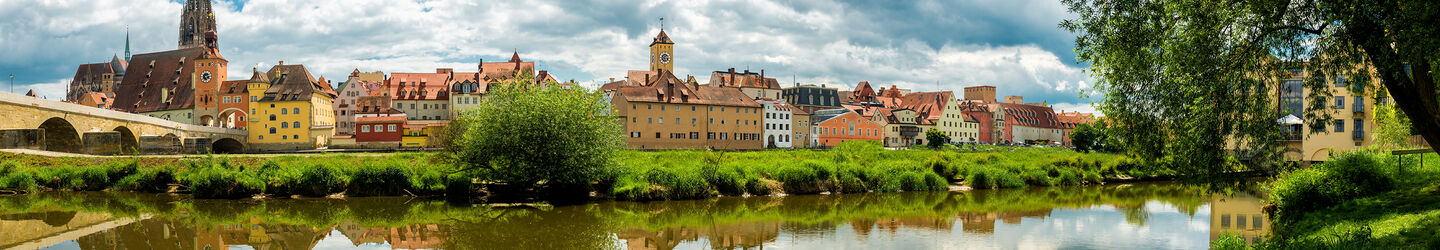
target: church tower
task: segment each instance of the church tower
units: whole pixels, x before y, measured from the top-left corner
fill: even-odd
[[[180,23],[179,32],[179,49],[202,47],[209,47],[218,49],[218,41],[207,41],[206,36],[207,32],[216,31],[215,18],[211,8],[211,0],[186,0]],[[207,44],[207,42],[216,44]]]
[[[651,56],[650,71],[658,71],[663,70],[673,72],[673,42],[663,30],[663,23],[660,31],[650,46]]]

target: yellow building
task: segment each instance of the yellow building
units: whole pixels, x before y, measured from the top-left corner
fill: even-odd
[[[265,73],[255,72],[248,85],[250,99],[251,117],[249,125],[249,139],[251,151],[270,151],[314,149],[327,146],[329,139],[333,135],[335,119],[333,109],[333,102],[336,92],[327,85],[314,79],[303,65],[286,65],[282,62]]]
[[[1299,69],[1294,69],[1287,72],[1288,78],[1283,80],[1279,100],[1287,115],[1279,120],[1290,134],[1280,140],[1284,141],[1283,155],[1285,160],[1316,162],[1329,160],[1331,154],[1347,151],[1371,145],[1370,134],[1376,127],[1373,116],[1367,114],[1372,112],[1377,100],[1373,98],[1373,90],[1360,89],[1359,81],[1370,81],[1367,85],[1378,86],[1378,80],[1335,74],[1328,75],[1326,85],[1334,96],[1322,101],[1326,104],[1324,110],[1311,110],[1329,113],[1333,119],[1322,124],[1306,124],[1300,118],[1310,102],[1323,100],[1304,100],[1310,98],[1311,90],[1303,85],[1303,79],[1310,73]]]

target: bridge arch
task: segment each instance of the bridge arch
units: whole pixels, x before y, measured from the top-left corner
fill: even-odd
[[[236,108],[227,108],[229,109],[222,110],[219,115],[218,127],[227,128],[237,128],[245,126],[244,121],[248,115],[244,110]]]
[[[80,153],[83,145],[79,135],[76,129],[70,122],[63,118],[57,117],[53,117],[44,121],[38,128],[43,130],[45,135],[45,150],[50,151],[76,153]]]
[[[138,138],[131,129],[125,126],[120,126],[113,129],[112,131],[119,132],[121,135],[121,150],[122,154],[133,154],[139,149]]]
[[[211,148],[211,153],[228,154],[236,154],[244,152],[244,144],[235,139],[229,138],[223,138],[216,140],[212,143]]]
[[[204,126],[211,127],[219,127],[219,126],[218,122],[214,116],[207,115],[203,115],[199,117],[200,124]]]

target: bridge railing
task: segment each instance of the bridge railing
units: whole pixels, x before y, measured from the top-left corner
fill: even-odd
[[[120,120],[125,120],[186,131],[219,134],[243,135],[247,133],[243,130],[203,126],[199,125],[185,124],[145,115],[92,107],[78,104],[49,100],[17,94],[0,92],[0,103],[7,103],[44,109],[48,109],[62,112],[108,118]]]

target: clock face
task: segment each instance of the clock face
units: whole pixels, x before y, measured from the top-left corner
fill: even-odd
[[[660,56],[660,62],[663,64],[667,64],[670,62],[671,58],[670,54],[667,52],[662,52]]]
[[[203,82],[210,82],[212,78],[212,76],[211,72],[207,71],[203,71],[200,77]]]

